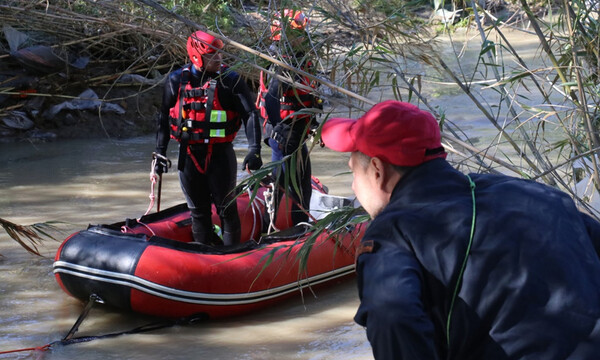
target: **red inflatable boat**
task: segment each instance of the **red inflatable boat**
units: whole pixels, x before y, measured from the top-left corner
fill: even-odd
[[[249,194],[240,195],[237,201],[242,227],[242,244],[218,248],[192,243],[190,215],[186,205],[182,204],[156,213],[114,224],[93,226],[69,236],[58,249],[54,264],[55,277],[65,293],[85,301],[95,294],[103,303],[125,310],[163,317],[178,317],[197,316],[214,318],[237,315],[263,308],[292,295],[299,295],[302,288],[325,283],[354,273],[355,250],[364,231],[364,225],[348,221],[318,235],[311,233],[311,227],[305,224],[289,226],[290,218],[287,210],[282,204],[276,227],[284,230],[261,237],[262,219],[266,214],[262,187],[251,203]],[[316,218],[323,218],[329,212],[352,204],[351,200],[326,194],[322,191],[312,191],[311,212]],[[310,246],[311,250],[305,264],[300,265],[299,251],[306,251]],[[213,212],[213,221],[218,224],[220,219]]]

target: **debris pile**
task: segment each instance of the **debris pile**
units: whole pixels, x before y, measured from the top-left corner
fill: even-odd
[[[149,132],[154,128],[154,118],[161,100],[162,87],[161,80],[173,67],[181,65],[185,60],[185,39],[190,30],[167,19],[162,21],[150,12],[122,2],[101,1],[89,2],[69,1],[35,2],[21,0],[0,4],[0,74],[0,142],[26,138],[31,140],[44,141],[60,137],[132,136]]]

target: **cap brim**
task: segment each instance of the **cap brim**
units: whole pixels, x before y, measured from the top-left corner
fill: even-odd
[[[327,147],[335,151],[344,152],[352,152],[357,151],[354,137],[352,133],[352,129],[356,122],[356,119],[342,118],[333,118],[328,120],[327,120],[323,126],[321,134],[321,138],[325,145]]]

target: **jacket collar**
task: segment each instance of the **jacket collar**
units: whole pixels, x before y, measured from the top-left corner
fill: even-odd
[[[450,179],[458,176],[463,177],[463,174],[455,169],[444,159],[440,158],[436,158],[426,162],[412,169],[403,176],[392,191],[391,200],[400,199],[401,197],[405,201],[409,201],[423,197],[427,197],[430,193],[432,187],[444,186]]]

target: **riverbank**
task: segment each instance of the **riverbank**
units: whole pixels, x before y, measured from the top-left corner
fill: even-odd
[[[141,6],[141,2],[126,2],[120,7],[111,3],[87,3],[83,7],[60,1],[50,4],[31,4],[23,0],[0,6],[0,17],[4,22],[0,39],[0,61],[4,64],[0,69],[0,142],[25,141],[32,142],[53,141],[58,139],[103,137],[120,138],[139,136],[153,132],[162,94],[161,81],[169,71],[186,63],[185,40],[194,22],[176,14]],[[390,19],[345,6],[338,8],[311,11],[311,32],[322,46],[336,48],[334,54],[345,56],[349,49],[372,41],[373,37],[387,36],[385,27],[371,29],[370,22]],[[228,8],[230,19],[224,18],[227,36],[254,49],[266,51],[270,43],[268,34],[269,24],[267,11],[249,1],[240,8]],[[256,91],[258,71],[254,66],[250,55],[230,46],[225,54],[225,61],[236,66],[236,70],[246,78],[250,87]],[[461,21],[468,14],[458,13],[449,20],[445,11],[438,14],[426,5],[415,11],[417,21],[435,24]],[[323,70],[323,75],[335,82],[336,68]],[[495,5],[498,12],[503,13],[507,9]]]

